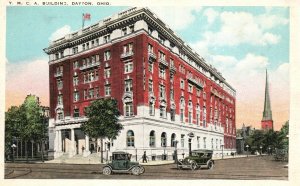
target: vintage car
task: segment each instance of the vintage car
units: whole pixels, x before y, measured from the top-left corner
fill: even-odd
[[[139,164],[138,162],[134,162],[130,161],[131,157],[131,154],[124,152],[113,152],[112,155],[112,162],[106,164],[103,168],[103,174],[105,175],[109,175],[113,173],[131,173],[134,175],[139,175],[144,173],[145,171],[144,167]]]
[[[203,167],[207,167],[208,169],[212,169],[214,166],[214,160],[212,160],[213,151],[211,150],[194,150],[191,152],[191,156],[189,156],[183,159],[178,160],[177,167],[179,169],[188,168],[193,170],[202,168]]]

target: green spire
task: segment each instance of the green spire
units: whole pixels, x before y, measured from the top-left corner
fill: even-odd
[[[268,76],[267,69],[266,71],[266,78],[265,93],[265,97],[264,106],[263,117],[262,121],[265,121],[272,120],[272,116],[271,105],[269,91]]]

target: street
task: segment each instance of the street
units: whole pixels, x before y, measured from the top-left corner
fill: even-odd
[[[202,169],[193,171],[191,170],[179,170],[176,168],[176,164],[145,166],[145,173],[142,175],[136,176],[129,174],[115,174],[107,176],[102,174],[102,169],[103,165],[92,165],[84,164],[86,165],[63,164],[47,164],[35,163],[31,164],[19,163],[5,163],[5,179],[238,179],[261,180],[269,179],[270,180],[288,180],[288,169],[283,167],[288,163],[286,162],[274,161],[273,157],[263,156],[261,157],[235,158],[236,159],[216,160],[215,162],[215,166],[212,170]]]

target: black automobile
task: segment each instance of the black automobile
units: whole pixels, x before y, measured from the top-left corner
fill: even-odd
[[[105,175],[109,175],[113,173],[131,173],[134,175],[139,175],[144,173],[145,171],[144,167],[137,162],[134,162],[130,161],[131,157],[131,154],[125,152],[119,151],[121,152],[113,152],[112,155],[112,162],[106,164],[103,168],[103,174]]]
[[[212,169],[214,166],[214,160],[212,160],[213,151],[211,150],[194,150],[191,152],[191,156],[189,156],[183,159],[178,160],[178,164],[177,165],[178,169],[188,168],[193,170],[202,168],[203,167],[207,167],[208,169]]]

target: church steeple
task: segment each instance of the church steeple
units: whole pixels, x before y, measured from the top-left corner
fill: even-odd
[[[273,122],[272,117],[271,104],[269,90],[268,73],[266,69],[266,76],[265,93],[265,97],[264,104],[263,117],[261,122],[262,128],[263,129],[273,129]]]

